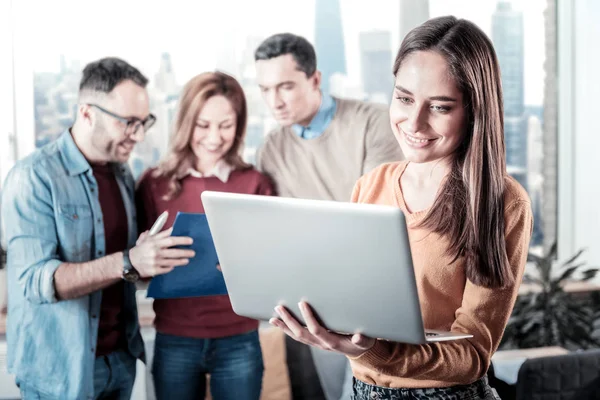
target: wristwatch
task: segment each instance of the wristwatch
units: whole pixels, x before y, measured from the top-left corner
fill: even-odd
[[[123,250],[123,265],[124,265],[122,277],[125,281],[134,283],[138,281],[140,278],[139,272],[135,269],[131,263],[129,255],[129,249]]]

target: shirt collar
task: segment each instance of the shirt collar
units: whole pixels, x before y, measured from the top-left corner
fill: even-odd
[[[91,177],[93,174],[92,167],[81,151],[77,146],[71,133],[71,129],[68,129],[61,134],[57,140],[57,144],[67,172],[71,176],[76,176],[84,173]],[[128,171],[126,163],[108,162],[116,176],[117,175],[124,176]]]
[[[91,168],[90,165],[75,143],[73,138],[69,129],[68,129],[57,139],[57,144],[63,159],[63,162],[69,175],[73,176],[87,172]]]
[[[225,161],[226,160],[220,159],[215,165],[208,173],[204,174],[200,172],[193,168],[189,168],[187,172],[184,176],[191,176],[197,178],[216,177],[222,182],[226,184],[228,180],[231,173],[235,168]]]
[[[312,139],[320,136],[329,125],[336,111],[336,103],[332,96],[327,94],[321,93],[321,102],[320,107],[308,126],[306,127],[299,124],[293,124],[292,127],[293,131],[299,136],[305,139]]]

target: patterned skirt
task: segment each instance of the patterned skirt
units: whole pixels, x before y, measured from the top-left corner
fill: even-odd
[[[471,384],[442,388],[406,389],[387,388],[371,385],[355,379],[353,381],[353,400],[419,400],[423,399],[432,400],[500,400],[500,398],[487,382],[487,376]]]

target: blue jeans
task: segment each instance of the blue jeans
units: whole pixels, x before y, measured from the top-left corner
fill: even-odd
[[[261,392],[263,371],[263,359],[257,330],[246,334],[214,339],[201,339],[176,336],[156,333],[152,370],[156,396],[157,400],[169,399],[186,400],[204,399],[206,391],[206,375],[210,373],[210,386],[212,398],[219,400],[258,400]]]
[[[94,374],[94,398],[98,400],[100,399],[113,400],[129,400],[132,394],[136,373],[136,364],[137,360],[126,351],[117,351],[108,355],[99,357],[95,359]],[[49,400],[54,398],[18,381],[17,383],[23,400]]]
[[[126,351],[120,350],[104,356],[97,357],[95,361],[94,380],[94,391],[95,399],[118,400],[129,400],[132,394],[136,373],[136,366],[137,360]]]

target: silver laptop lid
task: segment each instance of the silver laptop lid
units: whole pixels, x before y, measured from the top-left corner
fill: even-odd
[[[301,317],[297,304],[301,299],[309,302],[325,326],[334,331],[350,333],[360,332],[373,337],[408,343],[425,343],[425,338],[404,215],[397,207],[226,193],[205,191],[201,196],[234,311],[240,315],[262,320],[275,316],[274,307],[279,304],[288,307],[296,317]]]

